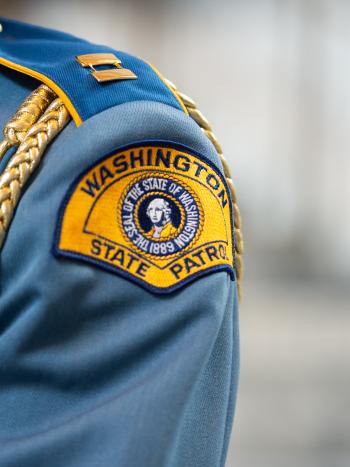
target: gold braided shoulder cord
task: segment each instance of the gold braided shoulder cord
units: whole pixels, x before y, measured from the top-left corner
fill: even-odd
[[[54,92],[45,85],[41,85],[34,91],[30,95],[22,104],[16,113],[6,125],[4,131],[4,139],[0,144],[0,160],[10,147],[20,144],[25,138],[27,133],[32,126],[39,118],[56,96]]]
[[[0,144],[0,160],[9,148],[19,144],[17,151],[10,159],[0,178],[0,251],[3,245],[7,232],[23,188],[31,175],[35,170],[40,162],[47,146],[64,127],[70,119],[68,111],[63,103],[49,87],[42,85],[28,97],[5,127],[4,134],[5,139]],[[225,176],[232,195],[234,216],[235,250],[235,264],[237,279],[238,294],[241,295],[241,285],[243,270],[242,256],[243,252],[243,241],[241,231],[241,222],[236,193],[233,183],[230,169],[221,147],[208,121],[198,109],[194,101],[178,90],[174,84],[165,79],[166,83],[184,104],[191,118],[195,120],[205,134],[213,144],[217,151],[223,166]]]
[[[0,251],[3,245],[6,235],[15,210],[20,198],[21,192],[28,180],[39,164],[48,145],[68,122],[70,118],[67,110],[62,101],[46,86],[40,86],[24,103],[6,126],[4,131],[5,139],[1,144],[4,154],[8,148],[19,143],[18,149],[11,157],[0,177]]]
[[[165,82],[179,98],[186,108],[190,116],[200,127],[205,134],[213,144],[220,158],[223,168],[225,177],[231,193],[233,202],[234,220],[235,250],[235,265],[237,280],[238,295],[241,299],[241,288],[243,272],[243,262],[242,257],[244,248],[241,227],[241,218],[239,208],[237,202],[237,197],[235,188],[233,182],[230,168],[223,152],[222,148],[213,132],[210,124],[203,114],[199,110],[193,100],[179,91],[175,85],[170,81],[164,78],[163,78]]]

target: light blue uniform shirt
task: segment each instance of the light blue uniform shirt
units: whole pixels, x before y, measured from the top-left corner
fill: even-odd
[[[0,256],[0,467],[218,467],[224,465],[235,405],[239,364],[237,301],[236,281],[225,271],[214,271],[168,294],[156,294],[119,275],[85,262],[53,255],[52,248],[59,209],[69,187],[79,175],[101,157],[122,146],[147,141],[166,141],[184,145],[209,160],[222,172],[216,151],[195,122],[187,116],[174,97],[152,70],[128,55],[128,67],[136,63],[141,78],[133,91],[132,82],[116,84],[117,96],[100,95],[99,87],[82,97],[75,81],[73,89],[53,70],[49,79],[58,82],[74,103],[83,122],[78,128],[72,120],[48,148],[42,163],[22,196]],[[11,22],[0,18],[5,33],[13,27],[11,36],[20,35],[18,42],[0,36],[0,56],[12,61],[22,63],[26,54],[26,35],[43,48],[59,42],[75,55],[77,45],[89,51],[91,44],[64,34]],[[35,79],[0,65],[0,125],[1,129],[24,99],[39,83]],[[31,45],[26,65],[43,60]]]

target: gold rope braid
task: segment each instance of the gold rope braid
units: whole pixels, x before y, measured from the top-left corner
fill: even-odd
[[[10,147],[20,144],[25,138],[27,133],[32,126],[39,118],[56,96],[54,92],[50,88],[45,85],[41,85],[28,96],[17,111],[4,128],[4,139],[0,144],[0,160]]]
[[[234,222],[235,248],[235,265],[237,280],[237,285],[239,300],[241,297],[241,293],[243,273],[243,262],[242,257],[244,249],[243,239],[241,227],[241,218],[239,208],[237,202],[237,194],[233,182],[230,168],[224,154],[221,146],[213,132],[210,124],[203,114],[200,111],[193,100],[178,90],[176,86],[170,81],[165,78],[163,78],[166,83],[179,98],[186,108],[190,116],[200,127],[205,134],[213,144],[218,154],[223,167],[225,177],[231,193],[233,202]]]
[[[40,162],[45,150],[49,144],[68,122],[70,118],[67,109],[59,98],[55,98],[37,121],[27,132],[17,150],[10,159],[0,177],[0,250],[4,242],[5,237],[21,194],[21,192],[31,175],[35,170]],[[23,137],[21,136],[17,132],[17,138]],[[17,128],[22,128],[20,124]]]

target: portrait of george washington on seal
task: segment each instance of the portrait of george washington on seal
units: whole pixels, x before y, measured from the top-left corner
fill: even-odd
[[[165,199],[161,197],[158,197],[151,200],[147,206],[146,213],[152,225],[151,229],[146,235],[150,237],[156,239],[163,239],[176,236],[178,232],[178,228],[173,225],[172,218],[172,208],[169,202]]]

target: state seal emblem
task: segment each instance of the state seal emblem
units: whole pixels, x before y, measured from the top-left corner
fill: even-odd
[[[182,181],[161,172],[151,172],[147,175],[139,177],[127,187],[118,207],[118,219],[125,237],[142,253],[156,257],[165,257],[176,254],[191,245],[199,235],[204,221],[204,213],[200,201],[191,188]]]
[[[162,142],[123,148],[97,162],[74,182],[64,201],[60,212],[54,247],[54,254],[85,260],[130,279],[155,292],[164,293],[171,291],[210,271],[226,270],[234,279],[234,249],[232,207],[229,192],[224,178],[216,167],[204,158],[181,146],[167,146]]]

